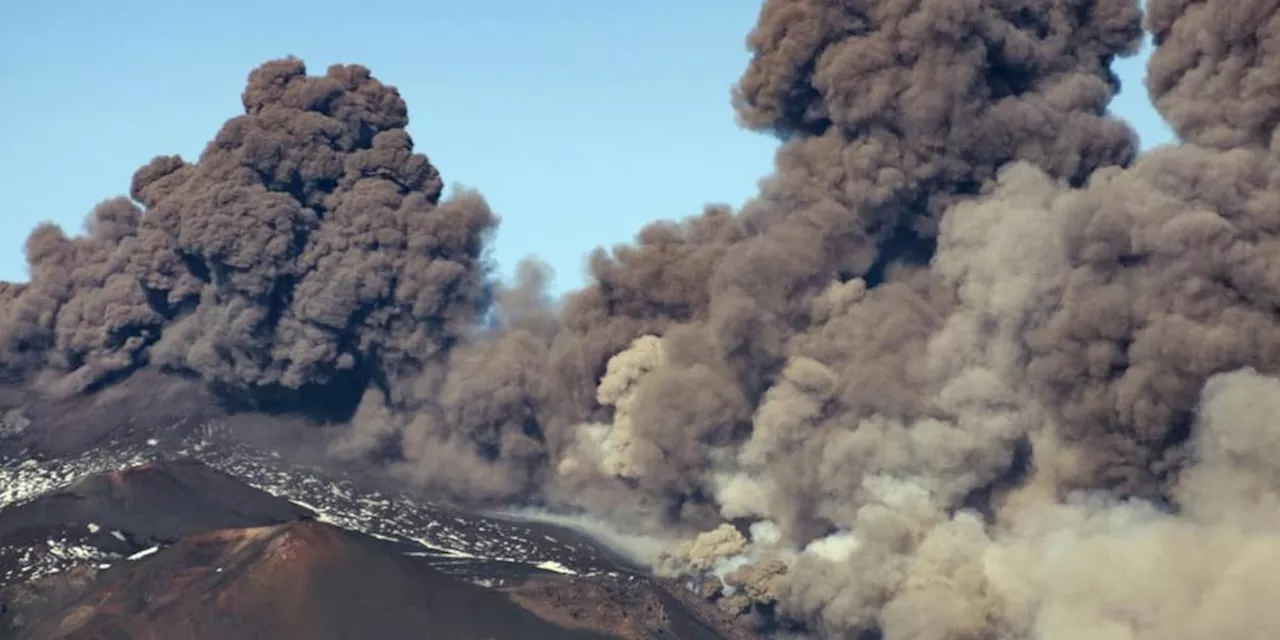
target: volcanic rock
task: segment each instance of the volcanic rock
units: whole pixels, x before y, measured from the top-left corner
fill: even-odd
[[[0,545],[15,545],[31,539],[49,538],[53,532],[84,531],[86,541],[99,548],[120,552],[131,552],[143,547],[173,542],[188,534],[220,528],[247,527],[281,523],[313,516],[310,511],[257,489],[197,461],[188,459],[156,462],[83,478],[64,488],[0,510]]]
[[[387,551],[378,541],[316,521],[297,521],[280,525],[211,531],[190,536],[147,559],[105,574],[81,596],[43,620],[19,637],[78,639],[120,637],[177,640],[211,640],[260,638],[310,640],[370,638],[605,638],[599,633],[561,628],[516,605],[502,593],[449,578],[423,564]]]
[[[83,476],[62,487],[28,497],[0,509],[0,557],[5,569],[0,585],[0,638],[43,639],[136,638],[161,640],[411,638],[583,638],[709,640],[753,637],[695,598],[620,565],[602,570],[585,547],[576,570],[553,562],[508,557],[515,551],[500,540],[469,540],[470,549],[507,548],[504,557],[492,558],[436,546],[425,538],[369,533],[330,522],[357,522],[329,509],[317,513],[194,459],[155,460],[128,468]],[[447,518],[469,537],[500,538],[519,529],[457,512]],[[301,477],[297,481],[306,487],[327,484]],[[439,531],[445,518],[442,511],[431,523]],[[255,470],[266,472],[265,460],[257,460]]]

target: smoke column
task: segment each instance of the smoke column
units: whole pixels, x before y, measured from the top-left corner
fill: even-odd
[[[441,203],[442,178],[405,132],[408,109],[398,94],[358,66],[334,66],[323,77],[308,77],[301,60],[273,60],[253,71],[243,94],[244,114],[227,121],[194,164],[174,156],[159,156],[134,174],[129,196],[105,200],[89,216],[82,236],[71,238],[52,225],[41,225],[26,242],[31,284],[6,287],[0,318],[0,340],[6,377],[23,379],[44,397],[65,398],[119,384],[144,367],[202,379],[227,406],[268,411],[302,411],[339,417],[352,413],[365,389],[378,389],[406,403],[410,379],[438,360],[480,318],[490,293],[481,252],[496,219],[479,196],[468,192]]]
[[[651,223],[632,242],[590,256],[590,285],[555,302],[545,296],[546,270],[530,260],[511,284],[491,281],[483,252],[498,219],[472,191],[441,202],[441,176],[409,140],[405,102],[360,66],[338,66],[315,78],[295,59],[271,61],[250,74],[243,114],[227,122],[196,163],[160,156],[136,173],[129,198],[105,200],[77,238],[45,225],[27,241],[31,283],[0,286],[1,379],[25,403],[69,402],[163,377],[198,381],[220,411],[289,414],[346,426],[328,449],[341,460],[375,461],[415,487],[488,504],[529,505],[650,535],[650,563],[765,628],[824,638],[882,637],[887,640],[1270,637],[1280,624],[1268,604],[1280,591],[1269,562],[1280,559],[1280,405],[1280,322],[1280,253],[1279,70],[1280,0],[1150,0],[1145,24],[1157,43],[1146,88],[1182,142],[1138,156],[1133,131],[1105,111],[1119,86],[1109,64],[1138,50],[1144,20],[1136,0],[767,0],[747,41],[753,58],[731,95],[742,125],[780,138],[775,171],[740,212],[714,205],[687,219]]]

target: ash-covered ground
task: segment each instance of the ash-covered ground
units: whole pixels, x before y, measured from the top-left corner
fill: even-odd
[[[164,460],[193,460],[232,476],[253,487],[285,499],[322,521],[392,543],[406,556],[416,558],[444,572],[486,586],[500,586],[541,573],[589,577],[608,576],[623,579],[635,576],[620,560],[578,532],[546,524],[479,515],[405,494],[380,491],[346,474],[286,461],[278,452],[251,447],[228,436],[217,422],[208,422],[193,428],[178,423],[145,439],[123,438],[72,457],[45,459],[29,456],[19,451],[0,449],[0,531],[4,530],[4,514],[36,498],[71,487],[81,478]],[[91,522],[82,525],[21,532],[0,541],[0,589],[85,565],[103,568],[144,557],[165,546],[166,540],[143,539],[138,533]]]
[[[754,638],[681,585],[647,576],[624,557],[579,532],[506,514],[490,517],[393,490],[383,477],[306,464],[296,448],[285,456],[219,422],[177,421],[164,428],[120,429],[78,452],[54,452],[12,435],[0,439],[0,638],[95,638],[106,632],[199,640],[243,635],[338,640],[363,636],[375,624],[384,637],[420,637],[424,626],[441,625],[447,638]],[[337,611],[360,621],[326,626],[316,621]],[[225,627],[228,605],[241,627]]]

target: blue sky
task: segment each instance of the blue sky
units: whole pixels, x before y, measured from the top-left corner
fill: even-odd
[[[178,153],[193,160],[225,119],[240,112],[239,95],[248,71],[264,60],[291,54],[303,58],[313,73],[339,61],[365,64],[380,79],[399,88],[409,104],[412,136],[449,182],[479,188],[503,219],[493,251],[506,272],[524,255],[536,254],[554,266],[558,291],[583,282],[583,258],[593,247],[628,241],[646,221],[697,213],[705,202],[742,203],[770,169],[774,141],[736,127],[727,93],[748,60],[744,42],[760,3],[740,0],[650,0],[646,2],[489,0],[351,1],[347,0],[186,2],[64,0],[54,3],[12,3],[0,25],[0,57],[8,64],[0,79],[6,117],[0,119],[0,193],[5,211],[0,220],[0,280],[26,280],[21,244],[33,224],[51,219],[74,233],[96,202],[127,191],[132,171],[157,154]],[[1146,147],[1170,140],[1170,134],[1151,108],[1141,82],[1146,56],[1123,61],[1119,69],[1127,85],[1113,108],[1137,127]]]

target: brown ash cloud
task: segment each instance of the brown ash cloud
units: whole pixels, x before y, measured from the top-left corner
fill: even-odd
[[[589,423],[572,467],[593,453],[646,494],[660,488],[688,495],[679,515],[707,531],[659,566],[725,584],[724,606],[742,607],[742,593],[825,638],[875,632],[886,638],[1068,637],[1087,628],[1118,639],[1242,633],[1233,575],[1271,594],[1276,583],[1241,564],[1271,554],[1266,511],[1250,514],[1244,502],[1274,503],[1280,489],[1263,462],[1232,471],[1221,446],[1265,449],[1271,414],[1245,391],[1271,385],[1277,369],[1274,107],[1267,87],[1277,3],[1151,3],[1148,24],[1158,43],[1148,83],[1153,99],[1184,142],[1135,157],[1130,132],[1102,110],[1114,89],[1105,66],[1137,45],[1138,3],[769,3],[750,42],[757,54],[735,97],[744,123],[783,135],[777,172],[737,218],[746,237],[726,248],[712,274],[706,318],[655,329],[608,366],[599,390],[616,409],[612,424]],[[1040,89],[1012,98],[973,83],[974,70],[999,70],[1005,50],[1024,51],[1032,74],[1016,85]],[[735,523],[745,543],[724,546],[722,522]],[[1004,29],[1038,16],[1045,21],[1028,32]],[[929,27],[932,37],[912,50],[909,36]],[[1193,563],[1179,560],[1198,547],[1209,555]],[[928,162],[871,161],[925,154]],[[701,450],[702,464],[681,463],[692,449]],[[941,38],[962,24],[975,32]]]
[[[734,94],[739,116],[746,125],[783,136],[775,173],[763,182],[760,195],[734,217],[718,209],[680,223],[658,223],[640,233],[637,244],[594,256],[592,285],[566,302],[564,351],[573,349],[566,392],[580,406],[611,357],[644,333],[661,334],[668,343],[669,362],[636,389],[636,422],[649,457],[670,462],[693,455],[661,475],[635,479],[676,508],[696,511],[711,487],[705,448],[738,443],[751,431],[752,413],[792,357],[808,349],[825,350],[823,335],[840,335],[839,321],[816,311],[829,287],[862,279],[874,288],[891,279],[902,293],[874,293],[871,298],[918,298],[920,302],[884,303],[881,312],[863,304],[847,324],[906,323],[897,339],[921,342],[938,319],[927,318],[949,296],[920,272],[936,244],[940,217],[950,203],[981,192],[1005,163],[1022,159],[1069,183],[1079,183],[1098,167],[1128,164],[1136,153],[1132,130],[1104,112],[1117,83],[1108,62],[1135,49],[1141,34],[1138,7],[1126,2],[1055,3],[767,2],[748,41],[753,57]],[[876,332],[869,329],[840,352],[826,354],[839,369],[864,369],[866,378],[893,387],[906,365],[886,362],[909,351],[887,348],[884,376],[856,360],[875,351]],[[856,400],[829,410],[845,414],[874,410]],[[600,422],[608,414],[565,412],[572,421]],[[682,401],[661,389],[693,396]]]
[[[1003,168],[990,191],[946,208],[928,272],[958,295],[925,336],[925,348],[901,336],[864,342],[855,352],[874,359],[877,344],[893,347],[906,366],[880,369],[889,389],[857,385],[875,398],[876,415],[832,428],[832,401],[840,397],[842,372],[821,361],[797,359],[757,412],[754,432],[721,504],[787,528],[798,511],[833,527],[830,534],[788,545],[762,539],[751,552],[719,561],[762,565],[774,557],[790,558],[791,572],[770,600],[827,638],[873,631],[887,638],[1071,637],[1148,638],[1270,634],[1276,623],[1246,614],[1254,595],[1274,593],[1280,583],[1250,567],[1273,554],[1270,523],[1280,487],[1266,458],[1275,421],[1266,399],[1276,375],[1275,148],[1267,49],[1277,27],[1276,3],[1152,2],[1148,22],[1158,41],[1148,84],[1155,102],[1184,142],[1147,153],[1129,166],[1101,167],[1081,182],[1025,160]],[[1030,444],[1028,470],[1019,475],[1017,441]],[[871,304],[890,284],[855,292]],[[905,304],[893,304],[895,327],[903,327]],[[799,462],[778,469],[780,448]]]
[[[1262,88],[1279,78],[1267,50],[1280,32],[1276,2],[1224,3],[1152,2],[1148,22],[1159,44],[1150,62],[1148,82],[1155,104],[1185,142],[1151,151],[1127,171],[1100,171],[1085,189],[1062,194],[1055,216],[1063,225],[1070,268],[1057,307],[1027,335],[1037,352],[1028,369],[1063,421],[1063,434],[1090,450],[1093,463],[1080,480],[1083,485],[1114,487],[1122,492],[1160,498],[1183,464],[1199,391],[1211,375],[1244,367],[1275,374],[1280,357],[1275,311],[1279,282],[1274,264],[1280,220],[1275,205],[1279,182],[1274,126],[1280,107]]]
[[[26,242],[31,282],[7,294],[0,329],[5,369],[35,382],[40,391],[60,397],[88,393],[120,381],[145,366],[203,379],[229,406],[273,411],[296,410],[344,415],[353,412],[365,388],[396,389],[432,361],[440,359],[484,310],[489,289],[482,252],[496,218],[477,194],[465,193],[442,203],[442,179],[406,133],[407,107],[397,92],[358,66],[333,66],[324,76],[308,76],[302,61],[290,58],[266,63],[251,73],[243,97],[244,113],[227,121],[194,164],[175,156],[159,156],[135,173],[129,196],[104,201],[90,216],[83,234],[72,238],[50,224],[39,227]]]

